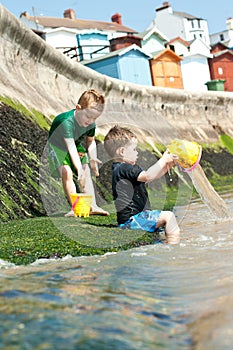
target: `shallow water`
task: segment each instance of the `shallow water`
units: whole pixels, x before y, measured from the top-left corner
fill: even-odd
[[[184,218],[182,208],[177,208],[176,212],[182,229],[182,243],[176,247],[159,243],[113,254],[99,256],[75,258],[67,257],[61,260],[40,260],[29,266],[17,267],[1,262],[0,276],[1,280],[0,293],[0,349],[8,350],[45,349],[122,349],[233,349],[233,276],[232,271],[233,259],[232,220],[217,221],[205,205],[197,201],[190,205]],[[233,196],[225,199],[231,213],[233,212]]]

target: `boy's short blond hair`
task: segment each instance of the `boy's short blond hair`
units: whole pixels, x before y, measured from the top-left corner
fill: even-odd
[[[104,141],[104,146],[108,154],[113,158],[117,156],[117,150],[121,147],[123,147],[127,145],[130,141],[135,140],[137,139],[136,135],[129,129],[125,127],[121,127],[117,125],[113,126],[106,135]]]
[[[82,108],[81,109],[93,108],[99,110],[103,110],[104,108],[105,99],[103,95],[101,93],[94,89],[90,89],[83,92],[78,101],[78,105]]]

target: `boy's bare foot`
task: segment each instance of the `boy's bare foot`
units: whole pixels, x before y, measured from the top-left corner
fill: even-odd
[[[92,206],[90,211],[90,215],[99,215],[106,216],[110,215],[109,212],[108,212],[101,208],[97,206]]]
[[[63,216],[67,217],[74,217],[74,211],[72,210],[70,211]]]
[[[90,214],[91,215],[97,215],[106,216],[110,215],[109,212],[108,212],[101,208],[97,206],[93,207],[91,207]],[[70,211],[63,216],[67,217],[74,217],[74,211],[72,210]]]

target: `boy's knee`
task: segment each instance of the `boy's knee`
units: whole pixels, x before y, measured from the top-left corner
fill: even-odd
[[[65,165],[61,167],[61,173],[62,179],[69,180],[67,179],[71,179],[73,178],[73,174],[71,168],[68,166]]]
[[[170,220],[174,220],[175,219],[176,221],[175,216],[175,215],[172,211],[168,211],[168,219]]]
[[[162,219],[167,223],[170,221],[175,219],[175,216],[173,212],[171,211],[162,211],[161,216]]]
[[[84,169],[85,176],[91,176],[90,168],[88,164],[84,164],[83,167],[83,171]]]

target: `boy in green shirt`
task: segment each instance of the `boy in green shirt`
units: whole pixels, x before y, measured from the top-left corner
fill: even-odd
[[[102,114],[104,107],[104,96],[94,89],[91,89],[84,92],[79,99],[75,109],[69,111],[58,115],[54,120],[49,131],[49,159],[51,174],[54,177],[61,177],[64,191],[69,202],[72,206],[70,195],[72,193],[76,193],[76,188],[72,174],[77,174],[80,186],[83,192],[90,194],[93,197],[90,215],[109,215],[109,213],[97,206],[96,201],[94,187],[91,177],[90,166],[95,176],[99,176],[98,165],[101,161],[97,157],[96,143],[94,138],[96,126],[95,120]],[[73,209],[64,216],[74,216]],[[82,143],[85,142],[85,148]]]

